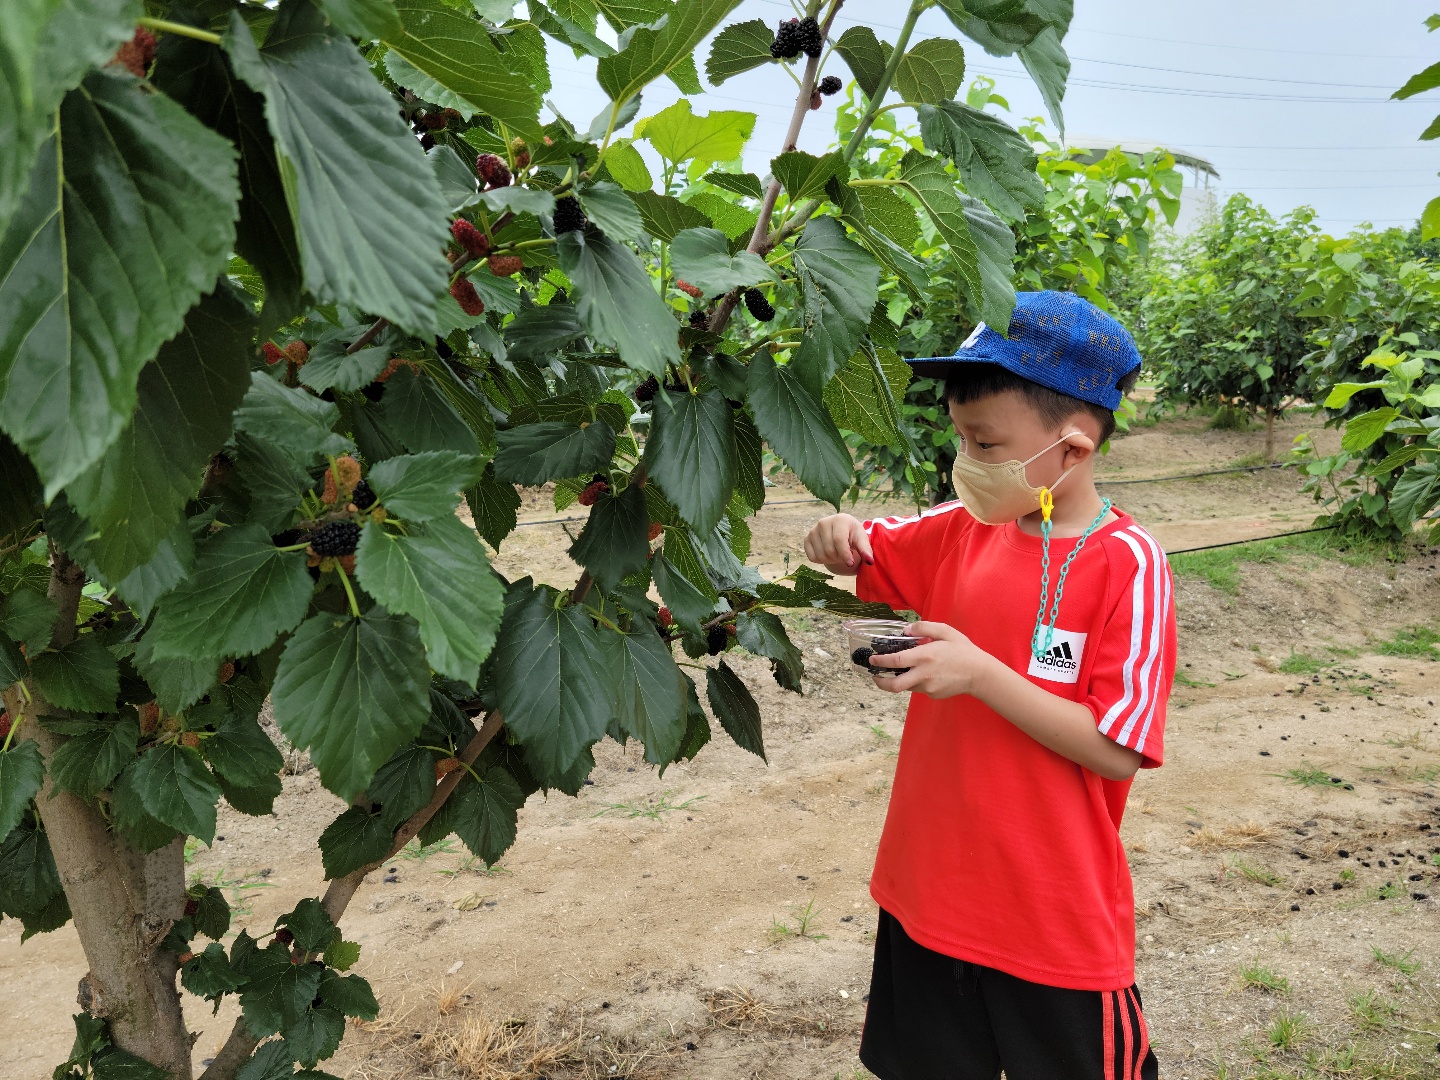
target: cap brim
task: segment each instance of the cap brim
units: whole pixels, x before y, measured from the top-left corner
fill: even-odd
[[[973,348],[966,351],[966,355],[957,355],[923,358],[903,358],[917,376],[929,378],[942,379],[948,376],[957,365],[969,363],[987,363],[1004,365],[999,359],[983,354],[978,354]]]

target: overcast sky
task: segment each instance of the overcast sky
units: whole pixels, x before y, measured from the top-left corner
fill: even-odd
[[[1409,224],[1440,187],[1440,142],[1419,143],[1417,136],[1440,110],[1440,90],[1402,103],[1386,99],[1412,74],[1440,57],[1440,34],[1428,35],[1422,23],[1440,0],[1381,0],[1363,5],[1337,0],[1313,0],[1305,5],[1271,0],[1211,0],[1203,4],[1133,0],[1075,0],[1075,19],[1065,43],[1074,64],[1065,101],[1067,134],[1153,141],[1208,158],[1220,173],[1219,192],[1245,191],[1278,214],[1304,203],[1316,208],[1323,228],[1338,235],[1362,220],[1382,226]],[[767,65],[710,89],[703,75],[708,42],[696,52],[707,94],[696,110],[741,109],[759,114],[746,166],[763,175],[783,136],[795,89],[783,72]],[[592,77],[594,62],[552,45],[553,102],[582,129],[605,102]],[[1040,99],[1018,61],[991,57],[966,39],[968,72],[993,75],[1015,109],[1009,119],[1042,115]],[[892,41],[904,14],[904,0],[846,0],[835,31],[860,22]],[[830,98],[821,112],[808,117],[800,148],[819,152],[833,141],[834,101]],[[792,13],[787,0],[743,0],[728,22],[759,18],[773,25]],[[931,36],[958,37],[941,10],[933,7],[922,16],[912,42]],[[641,116],[657,112],[679,95],[663,78],[646,93]],[[849,80],[848,68],[834,55],[825,70]]]

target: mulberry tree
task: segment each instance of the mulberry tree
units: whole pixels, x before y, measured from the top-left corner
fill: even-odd
[[[818,498],[837,503],[853,476],[842,428],[904,449],[895,407],[905,380],[881,289],[923,296],[927,269],[913,252],[946,247],[969,317],[1004,327],[1012,304],[1013,223],[1043,203],[1030,145],[994,116],[958,100],[966,48],[952,38],[911,39],[927,0],[912,3],[893,42],[860,25],[833,33],[842,0],[812,0],[802,19],[721,25],[739,0],[526,1],[522,18],[508,0],[192,0],[13,0],[0,20],[0,680],[0,913],[37,935],[74,921],[86,955],[73,1054],[56,1076],[191,1077],[180,994],[238,999],[243,1014],[204,1078],[318,1076],[353,1018],[379,1010],[342,920],[363,877],[413,838],[427,844],[452,833],[488,863],[514,843],[518,809],[535,790],[579,791],[600,739],[636,740],[657,769],[695,756],[719,728],[763,759],[761,709],[724,654],[738,649],[767,659],[780,686],[800,692],[803,663],[775,611],[789,606],[869,610],[808,568],[769,582],[748,565],[749,518],[763,506],[766,445]],[[271,812],[283,758],[257,719],[268,699],[278,728],[350,806],[316,838],[328,885],[267,927],[234,928],[222,893],[185,879],[184,843],[213,841],[220,801],[244,815]],[[1070,4],[1048,0],[940,0],[955,29],[988,51],[1023,59],[1059,124]],[[568,586],[502,578],[489,561],[517,525],[518,487],[546,485],[589,515],[569,553],[580,570]],[[704,88],[713,85],[781,64],[798,84],[787,132],[763,176],[737,166],[756,117],[693,107]],[[542,116],[548,39],[596,58],[597,117]],[[845,77],[857,118],[823,156],[795,149],[803,124]],[[869,130],[894,108],[915,110],[924,140],[875,176]],[[647,115],[641,95],[660,78],[681,90],[678,103]]]

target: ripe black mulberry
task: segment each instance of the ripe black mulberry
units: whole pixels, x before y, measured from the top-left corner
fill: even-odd
[[[799,22],[796,32],[796,41],[799,47],[808,57],[817,58],[821,55],[823,44],[823,38],[817,20],[812,17],[807,17]]]
[[[709,655],[714,656],[724,651],[729,645],[729,635],[725,626],[721,625],[710,626],[707,632],[706,639],[707,651]]]
[[[564,197],[557,200],[553,218],[554,230],[557,236],[564,233],[582,230],[587,226],[587,219],[577,199],[573,197]]]
[[[697,309],[691,312],[688,317],[689,324],[693,329],[702,330],[708,329],[708,318],[704,310]]]
[[[444,112],[427,112],[421,119],[421,122],[428,131],[444,130],[448,125],[449,119]]]
[[[797,57],[801,51],[801,46],[799,38],[800,21],[794,18],[780,22],[773,42],[770,47],[770,54],[777,59],[791,59]]]
[[[839,77],[831,75],[823,78],[820,82],[818,88],[821,94],[827,96],[831,96],[839,92],[842,88],[842,82]]]
[[[367,510],[376,503],[377,497],[366,480],[362,479],[353,487],[352,500],[358,510]]]
[[[639,403],[647,403],[652,401],[659,389],[658,379],[653,375],[648,377],[637,386],[633,392],[634,399]]]
[[[341,557],[355,552],[360,535],[360,526],[350,521],[333,521],[322,526],[311,535],[310,546],[315,553],[322,557]]]
[[[871,648],[862,646],[854,650],[851,655],[852,662],[861,667],[869,668],[869,661],[874,652]]]
[[[763,322],[771,321],[775,316],[775,309],[760,290],[752,287],[745,291],[744,298],[747,309],[756,320]]]
[[[489,153],[483,153],[478,156],[476,163],[476,171],[488,188],[499,188],[511,185],[512,178],[509,168],[505,161],[497,155]]]

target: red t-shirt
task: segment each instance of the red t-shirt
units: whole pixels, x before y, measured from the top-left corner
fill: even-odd
[[[968,694],[939,701],[914,693],[910,701],[892,794],[871,883],[872,896],[920,943],[933,950],[1046,985],[1087,990],[1118,990],[1134,983],[1134,906],[1129,870],[1118,832],[1130,783],[1107,780],[1043,746]],[[979,523],[956,501],[908,518],[885,518],[864,523],[876,560],[858,573],[857,594],[955,627],[978,645],[1056,696],[1086,704],[1103,734],[1143,754],[1143,768],[1161,765],[1165,705],[1175,675],[1176,631],[1170,569],[1160,545],[1125,513],[1092,535],[1070,569],[1046,661],[1035,661],[1029,649],[1039,601],[1041,542],[1012,523],[993,527]],[[1051,540],[1051,597],[1060,566],[1076,539]]]

